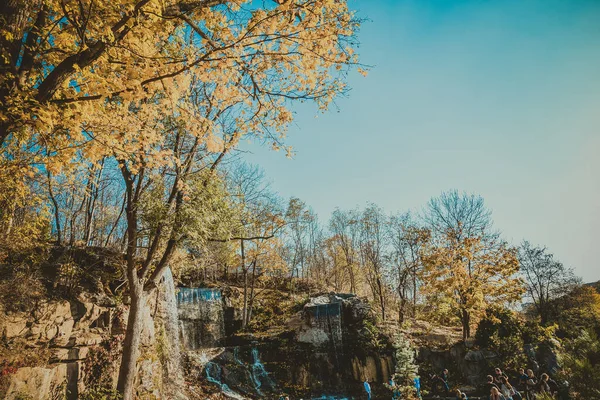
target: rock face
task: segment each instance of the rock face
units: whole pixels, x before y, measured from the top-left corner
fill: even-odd
[[[34,400],[43,400],[53,398],[54,394],[64,391],[64,383],[67,377],[67,364],[60,364],[49,368],[35,367],[30,367],[20,368],[13,376],[8,390],[6,400],[17,398],[17,395],[26,394],[30,395]]]
[[[26,346],[48,348],[50,352],[49,364],[44,366],[20,368],[10,375],[10,382],[5,397],[10,399],[25,395],[40,400],[55,398],[61,393],[69,399],[77,399],[85,389],[85,367],[91,353],[112,336],[124,333],[121,321],[127,319],[127,306],[119,306],[93,294],[84,293],[70,301],[49,301],[42,304],[32,313],[7,314],[0,311],[0,336],[8,341],[25,340]],[[181,392],[183,377],[179,356],[180,350],[175,293],[172,277],[169,270],[155,296],[149,296],[143,319],[142,342],[137,386],[138,396],[145,398],[185,398]],[[156,317],[152,316],[151,311],[156,311]]]
[[[177,301],[178,314],[184,347],[189,350],[194,350],[204,348],[215,347],[221,344],[225,335],[224,312],[224,303],[219,289],[196,288],[182,288],[178,288]]]
[[[362,335],[366,319],[372,322],[373,314],[367,303],[355,296],[340,294],[328,294],[312,298],[299,313],[287,322],[288,330],[279,336],[260,340],[250,337],[238,338],[238,346],[215,349],[201,349],[190,353],[202,374],[198,375],[215,384],[226,397],[244,396],[254,398],[272,398],[282,391],[296,390],[296,394],[315,396],[337,392],[351,393],[362,391],[362,383],[366,378],[373,382],[387,382],[393,368],[392,352],[370,349]]]

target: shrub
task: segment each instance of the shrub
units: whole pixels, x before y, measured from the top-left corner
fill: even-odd
[[[600,381],[597,376],[600,365],[600,342],[594,332],[590,330],[585,330],[580,332],[579,336],[573,340],[564,340],[564,350],[561,356],[563,364],[563,369],[560,374],[562,378],[568,381],[572,390],[573,399],[600,399]]]
[[[506,308],[495,306],[489,306],[485,315],[479,322],[475,336],[475,342],[479,347],[486,348],[498,354],[501,364],[510,369],[515,370],[526,362],[526,358],[523,352],[524,343],[523,332],[524,319],[516,313]]]
[[[114,392],[113,387],[112,376],[120,358],[122,335],[112,336],[109,340],[103,341],[99,346],[92,347],[84,364],[84,382],[86,390],[83,398],[89,400],[112,400],[117,398],[111,397]]]

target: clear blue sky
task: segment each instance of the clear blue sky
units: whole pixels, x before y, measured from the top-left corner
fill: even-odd
[[[297,152],[293,160],[251,144],[247,160],[261,165],[279,193],[284,197],[297,196],[311,206],[325,223],[334,207],[351,208],[374,202],[391,212],[421,209],[430,197],[453,188],[482,195],[493,212],[494,223],[508,241],[517,244],[525,238],[536,244],[543,244],[587,281],[600,279],[600,1],[566,0],[440,1],[405,1],[349,0],[360,16],[370,18],[359,33],[361,61],[374,66],[366,78],[354,73],[349,81],[352,90],[348,98],[338,101],[339,109],[317,117],[312,107],[296,108],[296,120],[289,133],[289,142]]]

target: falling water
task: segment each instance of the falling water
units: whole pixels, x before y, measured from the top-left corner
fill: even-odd
[[[239,365],[244,365],[244,364],[239,358],[239,347],[234,347],[233,352],[234,361]]]
[[[219,289],[197,288],[190,288],[180,287],[177,296],[177,304],[189,304],[191,303],[196,304],[200,302],[213,301],[221,301],[221,292]]]
[[[173,276],[170,268],[167,268],[163,275],[162,289],[160,292],[160,314],[164,322],[165,337],[164,346],[164,350],[166,354],[166,367],[168,374],[168,380],[178,386],[183,380],[183,376],[181,366],[178,313]]]
[[[203,348],[216,347],[220,344],[224,336],[224,321],[222,295],[220,289],[198,288],[189,288],[181,287],[177,294],[177,305],[179,316],[180,326],[180,330],[184,347],[189,350],[195,350]]]
[[[222,382],[222,370],[221,366],[213,362],[210,361],[206,363],[205,369],[207,380],[219,386],[223,394],[227,397],[233,399],[240,400],[244,400],[245,398],[228,387],[228,385]]]
[[[255,390],[259,395],[263,395],[261,387],[265,384],[272,388],[275,386],[274,383],[268,374],[260,360],[259,353],[257,348],[253,348],[252,351],[253,362],[252,367],[252,378],[254,385]]]

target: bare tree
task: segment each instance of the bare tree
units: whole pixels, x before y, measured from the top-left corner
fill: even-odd
[[[520,269],[526,283],[527,289],[527,295],[532,302],[536,312],[540,318],[542,324],[547,323],[549,315],[551,311],[551,301],[556,298],[568,293],[576,284],[580,283],[578,278],[574,274],[572,268],[565,267],[562,263],[554,259],[553,255],[547,251],[546,247],[536,247],[531,245],[528,241],[524,241],[519,248],[518,257],[520,265]]]
[[[422,267],[421,256],[421,250],[425,244],[429,241],[430,233],[428,229],[418,226],[409,212],[401,215],[393,216],[390,218],[389,229],[388,233],[390,238],[391,248],[389,256],[391,262],[395,267],[394,282],[399,299],[399,322],[402,323],[405,315],[405,307],[408,297],[410,291],[412,296],[412,314],[415,318],[416,310],[418,276]]]
[[[474,194],[460,193],[456,190],[452,190],[447,192],[443,192],[439,197],[434,197],[429,201],[424,214],[424,219],[434,235],[443,236],[450,230],[459,240],[465,237],[481,237],[498,236],[492,230],[492,225],[491,212],[485,205],[482,197]]]
[[[360,251],[362,263],[368,283],[371,289],[374,300],[379,303],[382,319],[386,321],[386,289],[384,280],[385,256],[387,236],[385,231],[386,217],[382,209],[372,203],[363,211],[360,224],[361,229],[360,244]]]
[[[354,210],[350,211],[344,211],[336,209],[332,214],[329,224],[329,228],[333,235],[332,239],[341,250],[343,255],[343,268],[347,273],[350,283],[350,293],[357,293],[357,285],[358,283],[357,270],[359,259],[360,223],[360,216],[358,212]]]

